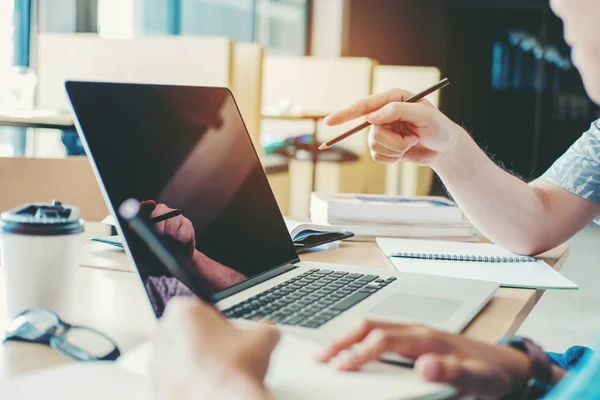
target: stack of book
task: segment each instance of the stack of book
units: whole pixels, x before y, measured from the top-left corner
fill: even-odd
[[[376,195],[342,194],[329,195],[320,193],[313,193],[311,197],[310,211],[311,219],[314,223],[335,226],[347,231],[354,232],[354,240],[373,240],[377,237],[394,237],[443,239],[461,241],[478,241],[479,236],[474,234],[473,227],[458,206],[449,199],[442,197],[409,197]]]

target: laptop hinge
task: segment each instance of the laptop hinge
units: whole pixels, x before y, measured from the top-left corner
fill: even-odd
[[[223,290],[217,293],[212,296],[213,302],[215,303],[249,288],[255,286],[273,278],[295,269],[299,267],[290,263],[275,268],[265,272],[255,277],[246,280]]]

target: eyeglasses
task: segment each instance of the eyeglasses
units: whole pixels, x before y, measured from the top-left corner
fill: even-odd
[[[51,347],[78,361],[114,361],[120,356],[120,352],[116,344],[112,339],[95,329],[79,326],[73,326],[61,320],[54,312],[44,309],[29,309],[18,315],[7,325],[5,341],[17,341],[49,345]]]

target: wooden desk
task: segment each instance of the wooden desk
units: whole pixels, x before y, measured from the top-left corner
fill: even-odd
[[[84,258],[81,263],[87,266],[77,270],[78,290],[78,313],[72,323],[87,325],[99,329],[115,338],[122,351],[126,351],[148,338],[152,333],[156,323],[137,275],[124,253],[87,243],[83,246]],[[470,337],[488,342],[495,342],[502,336],[514,334],[542,295],[543,290],[515,289],[501,288],[491,301],[466,329],[464,334]],[[72,361],[58,352],[44,346],[15,343],[0,345],[0,380],[34,370]],[[375,268],[392,268],[392,264],[378,249],[374,242],[343,242],[339,249],[323,252],[308,253],[301,256],[302,260],[356,265]],[[543,255],[544,259],[557,270],[562,267],[568,255],[568,249],[565,244]],[[88,223],[86,229],[86,238],[108,234],[108,227],[95,223]]]
[[[73,118],[69,112],[53,110],[20,110],[4,111],[0,110],[0,126],[8,126],[30,128],[41,128],[50,129],[71,130],[75,130]]]
[[[468,325],[463,334],[475,339],[494,343],[504,336],[514,335],[546,290],[500,288],[494,297],[472,322]],[[342,242],[338,249],[321,252],[305,253],[300,256],[303,261],[324,262],[337,264],[356,265],[363,267],[394,269],[393,264],[379,249],[375,242],[348,242]],[[88,244],[82,264],[86,268],[115,269],[135,274],[134,266],[130,264],[124,252],[113,250],[110,245],[98,244]],[[542,255],[543,259],[556,270],[560,270],[568,257],[569,250],[566,245],[562,245]]]

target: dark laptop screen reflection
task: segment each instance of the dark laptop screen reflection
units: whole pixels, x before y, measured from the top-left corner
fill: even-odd
[[[245,275],[210,258],[196,248],[196,233],[192,222],[183,214],[152,225],[169,249],[183,256],[188,262],[187,267],[192,268],[193,275],[203,280],[204,287],[214,292],[230,287],[247,279]],[[169,273],[155,257],[145,259],[144,265],[138,267],[145,272],[142,276],[144,286],[156,313],[160,316],[169,300],[175,296],[193,296],[192,291]],[[140,212],[143,219],[150,220],[175,210],[164,204],[149,200],[140,202]]]
[[[91,153],[114,209],[129,197],[139,199],[149,219],[176,209],[183,209],[182,215],[155,224],[156,230],[186,254],[199,277],[216,292],[296,259],[296,254],[265,176],[231,94],[228,89],[116,84],[99,84],[68,82],[67,88]],[[192,293],[168,274],[135,237],[125,229],[127,240],[157,315],[162,315],[166,301],[172,296]]]

